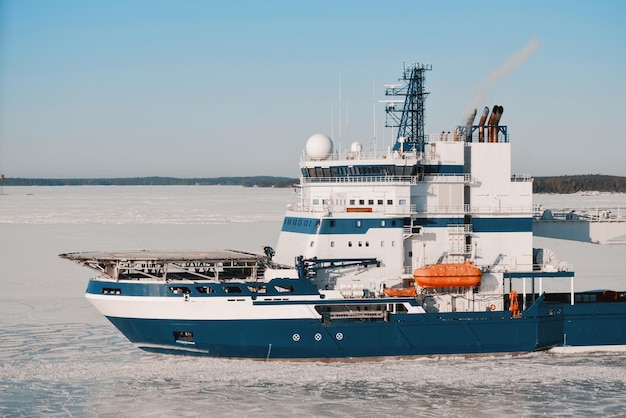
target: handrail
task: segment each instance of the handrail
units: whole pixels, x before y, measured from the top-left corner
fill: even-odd
[[[626,208],[621,207],[568,208],[563,208],[557,209],[545,208],[541,205],[535,205],[533,211],[535,220],[551,221],[549,220],[560,221],[566,220],[573,221],[606,222],[626,222]],[[550,217],[544,216],[545,212],[550,210]]]
[[[401,183],[403,182],[411,184],[416,184],[418,180],[416,176],[383,176],[355,176],[333,177],[302,177],[301,179],[304,184],[319,183],[369,183],[367,184],[376,183]]]
[[[475,180],[467,173],[461,174],[425,174],[421,176],[407,176],[385,175],[355,175],[328,177],[301,177],[303,184],[326,183],[365,183],[369,184],[374,183],[408,183],[413,185],[419,182],[458,183],[463,183],[468,184]]]

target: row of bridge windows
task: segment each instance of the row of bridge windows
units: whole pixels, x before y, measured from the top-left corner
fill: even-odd
[[[302,168],[302,175],[306,178],[326,178],[352,176],[415,176],[418,174],[418,170],[417,166],[397,166],[393,165],[381,166],[351,166],[329,167],[314,167]]]

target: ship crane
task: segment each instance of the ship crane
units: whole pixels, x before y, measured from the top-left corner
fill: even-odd
[[[334,269],[345,268],[353,266],[358,266],[367,267],[373,264],[380,268],[380,261],[375,258],[348,258],[326,259],[318,259],[316,256],[310,259],[306,259],[302,256],[298,256],[296,259],[296,267],[298,271],[298,276],[301,278],[310,278],[314,277],[317,270],[328,269]]]

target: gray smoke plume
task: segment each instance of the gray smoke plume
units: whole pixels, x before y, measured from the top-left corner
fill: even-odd
[[[493,84],[502,79],[511,72],[527,61],[534,51],[538,49],[540,45],[539,39],[533,39],[519,51],[514,54],[501,65],[492,71],[480,85],[478,93],[466,109],[464,113],[466,115],[470,115],[484,100]]]

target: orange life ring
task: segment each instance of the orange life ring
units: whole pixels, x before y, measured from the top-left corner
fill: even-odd
[[[495,311],[496,310],[496,306],[495,304],[491,304],[489,307],[489,308],[491,311]]]

